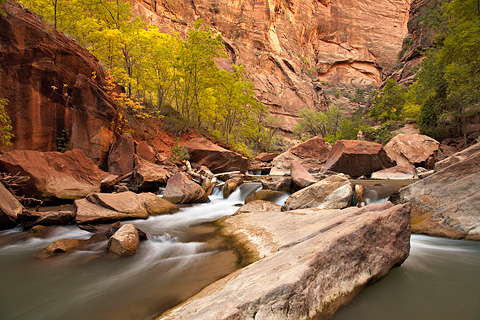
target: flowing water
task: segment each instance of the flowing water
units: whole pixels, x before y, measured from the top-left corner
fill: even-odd
[[[66,238],[87,239],[92,235],[73,226],[57,227],[44,239],[20,239],[26,233],[17,229],[0,232],[0,320],[110,319],[125,320],[149,319],[191,296],[210,283],[237,269],[235,255],[224,248],[222,239],[215,235],[215,226],[209,223],[221,217],[233,214],[244,201],[245,197],[261,188],[259,183],[246,183],[227,199],[222,199],[219,192],[210,197],[211,203],[183,207],[177,214],[152,217],[146,220],[129,221],[154,236],[151,240],[142,242],[136,256],[111,261],[102,254],[107,241],[96,244],[88,250],[48,259],[38,259],[31,256],[55,240]],[[414,235],[411,242],[411,255],[402,266],[394,269],[383,279],[360,294],[353,302],[336,313],[333,319],[410,319],[480,319],[480,243],[450,240]],[[401,187],[396,182],[386,185],[376,182],[362,182],[366,189],[365,195],[367,203],[384,201],[392,191]],[[286,195],[275,202],[281,204],[286,200]]]
[[[33,258],[33,254],[40,251],[55,240],[69,238],[88,239],[92,234],[73,226],[57,227],[44,239],[20,239],[26,233],[17,229],[0,232],[0,319],[37,320],[76,319],[80,320],[113,319],[149,319],[184,300],[205,286],[237,269],[235,253],[224,248],[223,239],[215,235],[216,228],[210,222],[234,213],[248,195],[261,187],[259,183],[247,183],[225,200],[218,193],[210,197],[211,203],[183,207],[177,214],[152,217],[146,220],[129,221],[144,231],[155,236],[151,240],[142,242],[137,253],[131,257],[114,260],[106,258],[103,253],[107,241],[96,244],[88,250],[46,259]]]

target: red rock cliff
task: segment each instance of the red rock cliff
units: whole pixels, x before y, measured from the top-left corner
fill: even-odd
[[[296,116],[302,107],[321,109],[325,107],[321,81],[325,81],[348,84],[358,87],[380,84],[386,71],[394,66],[404,38],[408,34],[407,25],[411,0],[257,0],[240,0],[236,1],[216,0],[197,0],[183,1],[161,0],[131,0],[135,14],[140,16],[148,23],[159,26],[165,33],[173,29],[182,31],[195,20],[201,18],[221,32],[224,38],[231,60],[238,64],[244,64],[254,84],[260,100],[270,106],[271,111],[284,119],[284,129],[290,129],[296,121]]]
[[[113,129],[117,111],[113,101],[103,92],[104,80],[103,72],[92,55],[69,38],[43,23],[41,19],[32,13],[24,10],[15,4],[7,3],[5,7],[6,16],[0,16],[0,98],[7,98],[9,103],[6,109],[11,118],[15,137],[12,141],[12,149],[25,149],[43,151],[57,151],[58,138],[66,139],[70,148],[78,148],[98,164],[102,164],[114,138]]]

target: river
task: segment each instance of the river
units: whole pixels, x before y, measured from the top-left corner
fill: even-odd
[[[244,185],[227,199],[223,199],[218,191],[211,198],[211,203],[183,207],[175,214],[130,221],[139,228],[155,236],[149,241],[142,242],[137,254],[128,258],[113,260],[103,256],[106,240],[84,251],[48,259],[39,259],[31,256],[55,240],[65,238],[87,239],[92,235],[73,226],[57,227],[44,239],[20,239],[26,232],[15,230],[0,231],[0,319],[5,320],[109,319],[126,320],[150,319],[192,295],[208,284],[236,270],[235,254],[224,247],[223,240],[215,235],[215,227],[209,222],[234,213],[248,195],[260,188],[260,184],[250,183]],[[480,243],[450,240],[413,235],[411,254],[403,265],[391,271],[385,278],[366,290],[351,304],[343,308],[335,315],[333,319],[480,319]],[[374,184],[366,183],[367,202],[384,201],[385,196],[391,191]],[[286,196],[279,199],[277,203],[285,202]]]

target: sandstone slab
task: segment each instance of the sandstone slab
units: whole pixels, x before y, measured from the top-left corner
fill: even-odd
[[[276,153],[259,153],[255,158],[256,161],[265,162],[270,162],[276,157],[280,154]]]
[[[332,209],[339,209],[344,208],[350,205],[353,194],[353,189],[348,179],[343,175],[334,175],[296,192],[289,197],[285,202],[284,208],[286,211],[298,209],[309,208]]]
[[[102,180],[109,175],[97,167],[91,159],[87,158],[83,152],[79,149],[75,149],[64,153],[56,152],[44,152],[24,150],[16,150],[5,153],[0,156],[0,167],[3,171],[11,173],[13,175],[18,174],[31,177],[28,181],[20,186],[19,191],[22,194],[27,196],[45,200],[66,199],[77,199],[82,198],[93,192],[99,192]]]
[[[190,161],[198,164],[207,166],[213,173],[217,173],[235,171],[239,171],[244,174],[247,170],[249,162],[248,159],[239,154],[221,147],[204,138],[200,138],[196,139],[192,139],[186,143],[190,157]]]
[[[394,167],[388,168],[372,173],[371,179],[386,180],[403,180],[418,179],[417,169],[411,164],[407,163],[404,165],[398,165]]]
[[[253,201],[261,200],[266,201],[272,201],[272,202],[278,199],[284,195],[284,192],[265,189],[266,190],[260,190],[250,195],[245,199],[245,204],[249,203]]]
[[[382,145],[377,143],[365,141],[351,140],[337,140],[325,165],[325,169],[347,174],[353,177],[359,177],[363,175],[368,176],[377,171],[394,166],[394,164],[383,149]]]
[[[342,210],[323,210],[313,209],[284,212],[255,212],[233,215],[220,222],[225,225],[224,232],[235,237],[239,243],[246,241],[261,260],[254,263],[212,284],[179,306],[167,312],[158,319],[308,319],[316,318],[325,319],[351,300],[370,283],[386,275],[390,269],[402,263],[409,255],[410,242],[409,205],[380,204],[372,205],[362,208],[350,208]]]
[[[454,155],[438,166],[441,170],[411,185],[399,190],[392,198],[396,202],[400,203],[411,202],[412,206],[412,232],[461,239],[480,240],[480,195],[478,191],[480,187],[480,148],[478,144]]]

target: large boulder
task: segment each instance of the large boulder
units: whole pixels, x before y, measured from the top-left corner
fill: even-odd
[[[439,164],[437,172],[413,184],[403,188],[392,196],[393,201],[399,203],[412,202],[412,232],[461,239],[480,240],[480,195],[478,191],[480,187],[480,146],[477,144],[455,155]]]
[[[158,191],[160,185],[166,184],[168,180],[172,175],[168,169],[164,166],[155,164],[145,160],[135,155],[135,166],[133,172],[133,182],[134,186],[140,190],[145,191]]]
[[[385,145],[384,149],[388,156],[399,165],[404,166],[411,164],[418,167],[428,167],[432,168],[436,160],[440,144],[438,141],[425,135],[415,134],[399,134],[393,138]]]
[[[388,157],[381,144],[366,141],[352,140],[337,140],[325,165],[325,169],[347,174],[353,177],[368,176],[377,171],[394,166],[393,161]]]
[[[188,141],[186,145],[190,156],[190,161],[198,164],[207,166],[213,173],[218,173],[236,171],[243,173],[247,171],[249,160],[239,154],[221,147],[204,138],[197,138]]]
[[[135,149],[134,140],[132,136],[128,133],[123,133],[117,140],[113,146],[108,156],[108,172],[115,175],[123,175],[133,171],[134,165],[134,159]]]
[[[106,253],[119,257],[123,257],[130,256],[136,253],[138,247],[140,242],[138,230],[134,225],[130,224],[124,224],[112,235],[108,241],[107,246],[105,250]]]
[[[206,202],[208,201],[208,197],[202,187],[191,180],[183,173],[179,172],[172,177],[168,180],[166,188],[163,194],[163,198],[171,202],[176,204],[197,203]]]
[[[326,142],[320,137],[314,137],[292,148],[278,156],[272,161],[272,167],[270,175],[277,176],[287,175],[290,174],[292,161],[298,160],[307,170],[319,170],[328,158],[332,148],[330,144]]]
[[[306,170],[298,160],[294,160],[291,164],[291,175],[293,183],[296,189],[302,189],[317,182],[317,179]]]
[[[394,267],[401,264],[409,255],[410,243],[410,232],[409,205],[401,205],[393,206],[390,202],[358,208],[353,207],[342,210],[328,210],[308,209],[285,212],[272,211],[268,212],[247,212],[231,216],[219,222],[225,227],[221,230],[226,234],[234,237],[237,243],[245,243],[254,260],[259,260],[210,285],[198,294],[158,318],[162,320],[173,319],[326,319],[342,306],[348,303],[369,284],[384,276]]]
[[[6,189],[4,185],[0,181],[0,230],[9,228],[14,227],[17,223],[17,216],[22,213],[24,208],[16,198]]]
[[[82,198],[93,192],[99,192],[102,180],[109,175],[97,167],[91,159],[87,158],[83,152],[77,148],[64,153],[56,152],[44,152],[24,150],[16,150],[8,152],[0,156],[0,169],[13,175],[18,174],[31,177],[24,184],[19,185],[19,193],[31,197],[44,200],[67,199],[77,199]]]
[[[155,162],[156,158],[156,153],[154,149],[145,141],[140,141],[140,142],[136,144],[136,148],[135,149],[136,155],[143,159],[148,161],[151,162]]]
[[[116,104],[104,89],[106,85],[105,75],[96,58],[87,50],[65,35],[44,22],[36,15],[13,2],[5,3],[5,15],[0,15],[0,96],[9,100],[6,111],[11,117],[14,137],[11,148],[22,150],[57,151],[58,147],[81,150],[98,165],[103,164],[114,138],[115,123],[118,113]]]
[[[171,213],[179,209],[177,206],[151,193],[136,194],[130,191],[115,194],[99,193],[90,194],[86,199],[75,200],[76,212],[76,220],[77,224],[98,223],[106,223],[130,219],[146,219],[151,215],[155,215]]]
[[[353,194],[353,189],[347,177],[343,175],[334,175],[296,192],[289,197],[285,202],[284,208],[286,211],[291,210],[307,208],[332,209],[339,209],[344,208],[350,205]]]

